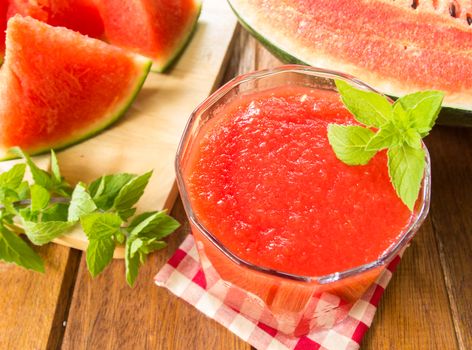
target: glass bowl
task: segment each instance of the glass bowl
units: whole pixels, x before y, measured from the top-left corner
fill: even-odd
[[[192,149],[199,139],[201,127],[214,117],[219,108],[233,100],[236,96],[290,84],[300,85],[312,88],[337,91],[333,79],[344,80],[356,87],[368,91],[376,91],[366,84],[350,76],[337,72],[297,65],[286,65],[275,69],[258,71],[240,76],[230,81],[205,100],[192,114],[185,130],[177,152],[176,167],[177,181],[183,203],[190,222],[207,281],[212,281],[209,292],[229,306],[248,317],[286,334],[298,336],[303,335],[316,328],[328,328],[345,318],[354,303],[359,300],[392,260],[406,247],[426,217],[429,209],[431,184],[429,155],[425,147],[427,165],[419,197],[407,228],[400,232],[398,238],[377,260],[343,271],[337,271],[321,276],[302,276],[286,273],[255,265],[240,258],[222,244],[214,234],[205,228],[193,211],[187,188],[186,180],[191,172],[189,159]]]

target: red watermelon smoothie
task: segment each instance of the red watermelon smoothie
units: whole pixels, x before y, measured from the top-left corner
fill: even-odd
[[[349,310],[414,234],[427,212],[429,189],[428,175],[415,211],[411,213],[397,196],[389,180],[386,153],[380,152],[366,166],[348,166],[337,159],[327,140],[327,128],[330,123],[357,124],[331,84],[333,78],[344,78],[335,74],[297,66],[286,66],[273,71],[256,73],[237,79],[224,87],[197,109],[189,124],[179,151],[177,162],[179,184],[208,281],[220,279],[224,282],[214,288],[216,296],[232,307],[287,334],[302,335],[316,327],[327,327],[344,318]]]

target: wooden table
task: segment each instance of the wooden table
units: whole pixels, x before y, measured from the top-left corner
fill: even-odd
[[[208,319],[189,305],[153,284],[152,279],[189,231],[188,222],[179,199],[171,213],[184,225],[169,241],[169,248],[153,255],[141,272],[134,290],[125,285],[123,261],[116,261],[99,277],[91,279],[85,265],[85,255],[79,251],[51,244],[37,250],[46,261],[47,275],[42,275],[0,263],[0,350],[57,349],[172,349],[181,350],[213,349],[251,349],[248,345],[214,321]],[[432,156],[433,178],[433,197],[430,215],[407,251],[383,298],[373,325],[362,344],[362,349],[472,349],[472,129],[460,129],[437,127],[426,140]],[[276,66],[281,64],[241,29],[237,35],[224,80],[248,71]]]

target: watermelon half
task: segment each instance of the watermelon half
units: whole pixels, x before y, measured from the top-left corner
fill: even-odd
[[[31,154],[37,154],[52,148],[62,148],[89,137],[106,127],[122,116],[134,99],[141,87],[149,71],[151,63],[148,59],[62,27],[53,27],[31,18],[17,15],[8,20],[6,35],[6,51],[4,63],[0,70],[0,158],[4,159],[11,156],[8,152],[9,147],[18,146]]]
[[[190,38],[196,25],[201,9],[201,0],[99,0],[97,4],[103,20],[106,40],[110,43],[146,56],[153,60],[152,71],[164,71],[170,66],[183,50]]]
[[[446,92],[445,105],[439,120],[448,124],[472,125],[472,36],[472,3],[462,0],[449,1],[441,0],[432,1],[390,0],[337,0],[333,1],[313,0],[228,0],[243,26],[280,59],[286,62],[306,64],[322,68],[351,74],[373,86],[384,93],[393,97],[424,89],[436,89]]]

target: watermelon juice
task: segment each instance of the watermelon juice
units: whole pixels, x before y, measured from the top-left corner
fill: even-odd
[[[366,166],[348,166],[337,159],[327,140],[328,123],[349,124],[356,123],[329,84],[331,76],[319,76],[316,70],[292,66],[243,78],[225,87],[197,111],[187,129],[178,157],[179,184],[204,266],[207,280],[221,279],[227,283],[215,287],[215,294],[228,304],[244,313],[286,333],[300,335],[317,326],[328,326],[341,319],[378,276],[386,264],[411,237],[425,215],[427,202],[419,199],[418,212],[411,213],[396,195],[388,176],[386,153],[378,153]],[[422,195],[427,198],[429,186],[424,186]]]

